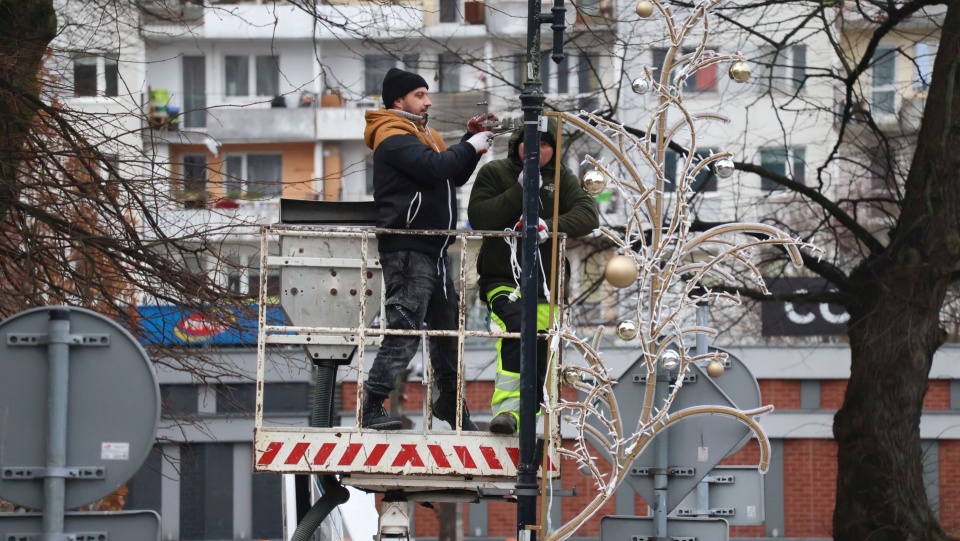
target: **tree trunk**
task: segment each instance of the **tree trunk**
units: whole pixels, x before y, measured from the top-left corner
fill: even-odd
[[[851,293],[849,332],[852,359],[851,374],[843,406],[835,417],[834,433],[838,446],[839,471],[833,524],[835,541],[948,540],[932,512],[923,485],[919,425],[933,356],[946,337],[940,323],[940,311],[960,260],[960,153],[960,4],[951,1],[947,13],[917,147],[906,183],[901,214],[887,250],[869,257],[853,272],[850,282],[857,285]]]
[[[0,0],[0,135],[0,219],[5,217],[13,200],[17,195],[17,172],[20,164],[25,157],[22,151],[30,131],[37,109],[35,100],[39,97],[38,72],[47,47],[56,33],[57,22],[52,0]]]

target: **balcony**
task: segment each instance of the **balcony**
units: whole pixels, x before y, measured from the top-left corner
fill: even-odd
[[[143,32],[146,37],[178,36],[187,33],[194,33],[204,24],[204,8],[202,1],[190,2],[183,0],[148,0],[141,5],[142,12]]]
[[[344,101],[335,96],[322,96],[321,101],[321,107],[316,109],[316,115],[317,139],[321,141],[357,141],[362,140],[365,127],[365,111],[379,108],[379,103],[373,99],[357,101]],[[325,100],[331,97],[331,101]]]
[[[185,195],[175,202],[179,208],[168,207],[159,211],[156,217],[165,234],[172,236],[184,236],[198,234],[207,234],[211,231],[217,231],[217,235],[258,235],[258,225],[277,223],[279,219],[279,200],[207,200],[205,196]]]
[[[225,106],[211,108],[206,112],[207,118],[206,123],[208,135],[223,143],[260,142],[299,142],[315,140],[313,108],[257,107],[235,107]]]
[[[887,14],[885,10],[877,5],[869,3],[844,3],[842,10],[842,20],[846,29],[855,29],[872,30],[887,21]],[[908,19],[897,24],[898,31],[914,31],[939,30],[943,25],[947,9],[945,4],[924,6]]]

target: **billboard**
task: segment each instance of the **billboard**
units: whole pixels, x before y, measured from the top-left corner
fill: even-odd
[[[823,335],[841,335],[847,333],[847,322],[850,316],[841,305],[826,303],[800,303],[780,301],[762,301],[761,306],[762,336],[800,336]],[[823,278],[780,278],[766,281],[772,294],[796,294],[826,292],[836,290]]]
[[[219,317],[212,318],[171,305],[137,307],[141,328],[137,336],[141,344],[164,346],[256,346],[258,335],[258,313],[256,305],[232,308],[217,308]],[[266,317],[267,325],[285,325],[289,324],[285,314],[279,306],[268,306]]]

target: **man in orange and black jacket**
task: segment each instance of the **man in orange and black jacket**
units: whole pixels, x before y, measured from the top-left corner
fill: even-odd
[[[382,92],[385,108],[366,112],[365,144],[373,150],[374,198],[378,214],[377,227],[394,229],[451,230],[457,225],[457,189],[468,181],[483,154],[490,148],[492,134],[481,127],[482,116],[471,119],[461,142],[448,148],[437,132],[427,126],[427,111],[431,104],[428,94],[429,86],[420,75],[394,68],[385,75]],[[378,242],[386,292],[385,318],[388,329],[421,330],[425,325],[432,330],[456,330],[458,302],[446,252],[451,239],[444,235],[400,235],[380,234]],[[387,415],[382,403],[393,389],[396,378],[413,357],[419,344],[419,337],[387,335],[383,339],[365,385],[365,398],[362,409],[363,427],[385,430],[401,429],[401,420]],[[456,421],[457,371],[457,340],[453,337],[434,337],[429,340],[430,356],[435,381],[441,391],[432,406],[434,416],[453,425]],[[462,421],[463,430],[478,430],[464,406]]]

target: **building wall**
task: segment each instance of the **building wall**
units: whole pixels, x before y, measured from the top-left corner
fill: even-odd
[[[207,156],[208,172],[208,192],[215,198],[224,196],[222,170],[223,162],[229,154],[265,154],[282,154],[282,169],[283,197],[303,199],[313,199],[317,197],[314,181],[314,144],[309,143],[275,143],[227,144],[219,147],[219,154],[214,157],[204,145],[171,145],[170,158],[175,178],[181,178],[182,172],[183,156],[189,154],[201,154]]]

